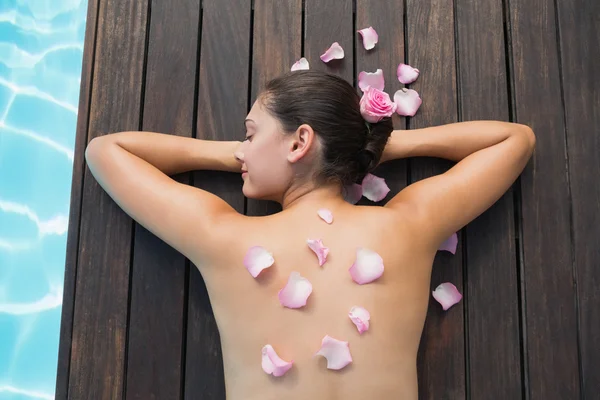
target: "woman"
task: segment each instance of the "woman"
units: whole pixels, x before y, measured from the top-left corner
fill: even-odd
[[[86,150],[87,165],[99,183],[128,215],[190,259],[198,267],[206,283],[222,341],[227,395],[232,399],[364,399],[417,399],[416,356],[428,306],[432,262],[441,243],[494,204],[518,177],[534,151],[535,136],[529,127],[512,123],[488,121],[459,123],[409,131],[393,131],[391,119],[385,116],[375,123],[372,116],[349,83],[335,76],[310,71],[295,71],[269,82],[245,119],[246,135],[244,142],[213,142],[147,132],[121,132],[92,139]],[[449,172],[413,183],[392,198],[384,207],[356,206],[344,201],[343,188],[360,180],[381,162],[415,156],[434,156],[458,162]],[[283,211],[263,218],[242,216],[216,195],[173,181],[168,175],[200,169],[242,172],[244,195],[250,198],[274,200],[282,204]]]

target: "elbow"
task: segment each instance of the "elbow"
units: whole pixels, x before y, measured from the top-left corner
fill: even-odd
[[[536,137],[534,132],[530,126],[524,124],[514,123],[515,127],[517,128],[516,133],[520,135],[525,138],[532,153],[535,148],[536,142]]]

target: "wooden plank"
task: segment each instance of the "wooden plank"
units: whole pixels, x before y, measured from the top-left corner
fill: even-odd
[[[251,0],[231,2],[216,0],[203,0],[198,103],[197,137],[202,139],[221,140],[242,140],[244,135],[243,122],[247,112],[248,97],[250,33],[251,19]],[[220,338],[205,285],[197,268],[192,267],[190,273],[187,340],[185,364],[185,390],[184,394],[186,399],[225,399],[225,391]],[[199,171],[194,174],[194,184],[221,197],[234,207],[239,213],[244,213],[244,199],[241,189],[242,182],[239,174],[211,171]]]
[[[454,20],[453,3],[445,0],[436,0],[429,2],[414,0],[407,0],[407,7],[407,62],[420,70],[421,74],[416,82],[410,86],[420,93],[423,103],[419,111],[409,122],[410,128],[420,128],[454,122],[457,120],[456,79],[456,67],[454,37]],[[464,313],[465,300],[444,313],[439,303],[431,299],[420,345],[418,360],[419,384],[419,398],[428,399],[451,398],[465,398]],[[444,282],[452,282],[463,295],[462,251],[459,247],[455,256],[441,251],[434,262],[431,280],[431,290]],[[412,182],[444,172],[453,164],[447,160],[420,158],[409,161],[410,176]],[[459,237],[459,243],[462,243],[462,233]]]
[[[93,75],[93,71],[96,42],[96,31],[98,19],[98,0],[89,0],[88,4],[85,35],[77,121],[70,203],[70,208],[66,254],[60,334],[55,395],[55,399],[66,399],[68,394],[73,327],[73,318],[75,298],[75,287],[80,235],[80,224],[82,212],[82,194],[84,183],[85,160],[84,155],[88,140],[88,129]]]
[[[526,340],[528,371],[528,395],[534,399],[580,399],[577,347],[577,323],[571,254],[568,183],[564,160],[566,152],[563,110],[561,103],[560,81],[554,6],[552,0],[511,0],[509,10],[511,28],[515,107],[517,121],[530,125],[537,134],[536,149],[531,163],[521,176],[522,206],[522,239],[524,265]]]
[[[252,105],[267,81],[289,71],[294,62],[300,58],[301,54],[302,0],[254,0],[254,23],[252,61],[251,102]],[[273,202],[248,199],[247,204],[247,214],[255,216],[272,214],[281,210],[280,205]]]
[[[591,399],[597,396],[600,391],[600,371],[597,367],[600,359],[600,320],[597,316],[600,308],[600,271],[598,267],[600,258],[600,186],[597,181],[600,174],[600,131],[600,81],[597,74],[600,69],[600,2],[593,0],[557,1],[560,38],[568,155],[569,176],[572,200],[573,248],[579,303],[580,329],[580,339],[582,398]]]
[[[126,399],[179,399],[183,372],[182,356],[184,331],[184,309],[186,258],[140,225],[136,223],[132,274],[128,345]],[[200,5],[198,0],[179,1],[172,4],[163,1],[153,0],[151,6],[152,13],[150,18],[142,130],[192,137],[195,98],[194,82],[196,74]],[[187,173],[175,177],[179,181],[189,185],[191,174]]]
[[[127,315],[132,221],[104,191],[86,167],[83,190],[81,228],[73,326],[72,359],[71,363],[68,396],[73,398],[118,399],[123,396]],[[117,1],[107,0],[100,3],[90,116],[89,138],[111,132],[140,129],[141,96],[148,3],[144,1]]]
[[[353,62],[354,56],[353,39],[354,35],[353,28],[353,0],[305,0],[304,35],[304,56],[309,61],[311,70],[323,71],[340,76],[352,84],[353,80]],[[344,59],[331,61],[326,64],[320,60],[320,56],[330,47],[333,42],[338,42],[344,50]]]
[[[485,398],[492,392],[496,398],[517,399],[521,397],[522,390],[520,356],[519,299],[513,199],[513,191],[509,190],[494,206],[468,225],[463,233],[465,239],[467,267],[466,307],[468,330],[468,350],[469,397],[474,399]],[[509,120],[508,87],[503,29],[503,8],[501,0],[456,0],[457,43],[459,62],[459,99],[461,120]]]
[[[379,67],[383,70],[385,82],[384,90],[393,98],[394,92],[404,86],[398,82],[396,71],[398,65],[404,61],[405,48],[404,43],[404,23],[403,18],[404,0],[373,2],[366,0],[358,0],[356,11],[356,25],[354,30],[356,59],[356,75],[362,71],[375,72]],[[390,193],[380,204],[384,204],[407,185],[407,160],[394,160],[381,165],[373,171],[374,175],[384,178],[390,189]],[[379,41],[373,50],[365,50],[361,36],[355,31],[372,26],[379,34]],[[392,118],[395,129],[406,129],[405,119],[396,114]],[[359,203],[360,205],[374,204],[363,197]],[[362,91],[358,89],[360,96]]]

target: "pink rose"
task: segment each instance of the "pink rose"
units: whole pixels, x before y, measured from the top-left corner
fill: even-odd
[[[385,117],[389,117],[396,111],[397,105],[392,101],[387,93],[372,87],[368,85],[363,92],[363,95],[360,101],[360,110],[363,117],[368,123],[376,123]]]

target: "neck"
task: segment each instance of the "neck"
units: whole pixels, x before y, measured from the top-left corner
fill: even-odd
[[[341,187],[338,185],[325,186],[316,188],[312,185],[306,185],[294,188],[290,188],[284,195],[281,204],[284,211],[292,209],[308,207],[325,208],[334,208],[339,205],[346,203],[343,197]]]

